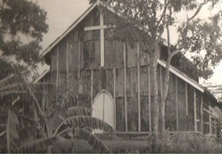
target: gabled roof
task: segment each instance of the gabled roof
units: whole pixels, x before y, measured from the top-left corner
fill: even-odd
[[[97,1],[96,3],[92,5],[78,18],[65,32],[60,36],[42,52],[41,55],[44,56],[49,52],[50,52],[52,48],[53,48],[64,38],[82,21],[95,7],[102,4],[102,2],[101,1]]]
[[[47,48],[42,52],[43,57],[44,56],[51,51],[52,47],[53,48],[64,38],[82,21],[96,6],[100,5],[104,6],[110,11],[120,16],[122,16],[121,15],[115,12],[111,7],[107,6],[100,1],[98,0],[98,1],[89,7],[74,23],[60,36]],[[202,92],[204,92],[204,88],[199,84],[195,81],[182,72],[172,66],[170,66],[170,72],[174,74],[183,80],[191,85],[197,89]],[[158,63],[164,67],[166,67],[166,63],[164,61],[160,60],[158,60]],[[44,75],[41,75],[42,77],[47,73],[46,71]],[[39,76],[38,80],[42,79]]]

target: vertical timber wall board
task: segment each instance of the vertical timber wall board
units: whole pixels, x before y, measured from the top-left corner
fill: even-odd
[[[127,50],[127,65],[128,67],[132,67],[137,65],[136,60],[137,55],[136,52],[136,48],[129,45],[127,47],[128,52]]]
[[[203,98],[203,133],[205,134],[209,134],[210,133],[209,122],[209,114],[207,110],[209,110],[208,100],[204,95]]]
[[[190,131],[195,131],[194,115],[194,88],[188,84],[188,111],[187,126],[187,130]]]
[[[194,124],[195,132],[197,132],[197,100],[196,95],[196,91],[194,88],[193,92],[194,98],[194,104],[193,102],[194,108],[194,118],[193,121],[194,119]]]
[[[149,129],[150,133],[152,131],[151,127],[152,129],[152,123],[151,118],[152,120],[151,113],[151,81],[150,68],[150,64],[148,64],[147,70],[148,68],[147,72],[148,70],[148,96],[149,110]]]
[[[126,68],[126,91],[127,97],[132,97],[132,90],[131,92],[132,88],[132,74],[131,76],[132,73],[131,68]]]
[[[186,118],[187,120],[186,113],[186,97],[185,88],[184,88],[186,83],[182,80],[179,77],[178,79],[178,111],[179,121],[178,119],[179,123],[179,131],[186,131],[186,121],[187,123]]]
[[[93,85],[94,90],[93,91],[93,97],[95,98],[97,94],[98,94],[100,90],[99,89],[99,70],[94,70],[93,76],[94,80]]]
[[[123,74],[123,68],[118,68],[120,69],[116,69],[116,97],[124,97],[124,74],[123,76],[124,72]]]
[[[73,75],[71,76],[77,77],[76,71],[77,73],[78,69],[78,26],[77,28],[73,30],[67,38],[68,46],[68,64],[69,72]]]
[[[115,60],[115,67],[118,68],[122,68],[123,66],[123,49],[122,51],[123,47],[123,43],[119,41],[114,41],[114,46]]]
[[[116,117],[115,125],[116,131],[117,129],[117,108],[116,95],[116,69],[114,66],[113,71],[113,96],[114,102],[116,106],[116,113],[115,117]]]
[[[165,118],[166,122],[166,128],[167,128],[171,131],[176,131],[176,103],[175,105],[176,101],[176,95],[175,78],[175,74],[174,76],[171,72],[170,74],[169,89],[166,102],[166,120]]]
[[[60,51],[59,46],[58,44],[57,46],[56,49],[57,47],[56,54],[56,62],[57,60],[56,65],[56,87],[60,86],[59,85],[59,49]]]
[[[113,91],[114,87],[114,83],[113,70],[111,69],[106,69],[106,77],[107,75],[106,80],[106,89],[113,97],[114,95]]]
[[[116,127],[117,131],[124,132],[125,130],[125,118],[124,114],[125,116],[124,101],[124,97],[119,97],[117,98],[116,99]]]
[[[94,99],[93,95],[94,91],[94,87],[93,86],[94,80],[93,76],[94,72],[95,71],[91,70],[91,75],[90,73],[91,77],[90,82],[91,93],[90,91],[91,101],[91,109],[93,107],[93,103]]]
[[[201,119],[200,123],[201,127],[200,130],[203,134],[203,96],[201,94],[201,100],[200,104],[201,102],[200,107],[200,121]]]
[[[64,83],[66,80],[66,40],[64,39],[60,42],[59,47],[59,85],[64,84]]]
[[[200,94],[197,90],[196,92],[196,119],[197,117],[196,121],[197,127],[197,131],[201,131],[201,92]]]
[[[50,82],[55,85],[56,85],[56,84],[57,78],[56,80],[57,74],[57,61],[58,63],[57,58],[57,50],[58,49],[54,48],[52,50],[51,58],[50,73]]]
[[[57,48],[53,48],[51,52],[51,58],[50,71],[52,72],[57,70]]]
[[[178,98],[178,78],[179,77],[175,76],[175,82],[176,90],[175,88],[176,94],[175,100],[176,110],[176,130],[179,131],[179,118],[178,114],[180,114],[178,112],[179,108],[178,110],[179,105]]]
[[[127,121],[128,123],[127,110],[127,106],[128,108],[127,101],[127,96],[126,81],[126,45],[127,44],[123,43],[123,66],[124,66],[123,70],[123,74],[124,78],[123,77],[124,83],[124,105],[125,109],[124,107],[125,111],[125,131],[128,132],[128,126]]]
[[[140,104],[141,112],[141,131],[144,132],[148,132],[149,130],[149,92],[148,88],[149,90],[149,84],[151,84],[147,81],[149,80],[148,77],[149,76],[148,73],[148,66],[141,66],[140,69],[140,93],[141,99],[140,97],[141,106]]]
[[[141,85],[140,80],[140,73],[141,75],[140,70],[140,60],[139,62],[140,58],[140,45],[138,41],[137,46],[137,75],[138,73],[137,78],[138,93],[137,95],[138,99],[137,98],[138,102],[138,130],[140,133],[141,129],[141,104],[140,100],[141,102],[140,97],[141,94],[140,89],[141,91],[140,87],[140,83]]]
[[[113,54],[112,56],[113,52],[113,45],[112,41],[108,40],[105,40],[104,55],[105,53],[104,57],[105,55],[104,60],[104,68],[112,68],[114,63],[113,60]]]

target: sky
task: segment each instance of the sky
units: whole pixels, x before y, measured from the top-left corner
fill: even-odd
[[[47,12],[47,22],[49,26],[49,30],[47,34],[44,36],[42,44],[43,50],[46,48],[58,37],[79,17],[90,5],[88,0],[32,0],[35,2],[42,8]],[[211,78],[206,81],[205,82],[208,82],[214,84],[218,84],[222,85],[222,61],[214,70],[214,74]],[[201,18],[202,17],[206,17],[207,15],[207,11],[203,9],[200,13]],[[40,69],[42,70],[48,68],[45,66]],[[183,15],[182,14],[181,19],[186,17],[187,16]],[[205,81],[201,80],[202,83]],[[221,4],[220,8],[221,7],[220,9],[222,9]],[[171,32],[174,33],[176,32]],[[174,36],[176,35],[175,33]]]

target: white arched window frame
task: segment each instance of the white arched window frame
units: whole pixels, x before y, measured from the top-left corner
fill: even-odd
[[[110,124],[113,128],[114,129],[116,129],[116,105],[114,100],[112,96],[109,92],[105,90],[101,90],[96,96],[93,102],[92,107],[92,116],[100,119],[105,121]],[[106,116],[110,116],[112,117],[108,117],[113,119],[113,123],[111,125],[109,122],[110,119],[106,119],[109,118]],[[103,106],[98,106],[98,107],[96,106],[95,105],[96,102],[99,105],[103,104],[101,105]],[[99,107],[100,107],[101,111],[95,109],[99,109]],[[106,102],[109,103],[113,103],[111,104],[106,104]],[[102,102],[100,102],[101,100],[99,99],[102,99]],[[110,107],[111,105],[112,109]],[[101,117],[98,116],[103,116]],[[103,115],[100,115],[101,114]]]

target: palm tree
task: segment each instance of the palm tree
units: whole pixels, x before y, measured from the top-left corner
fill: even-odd
[[[57,88],[53,85],[49,83],[29,83],[25,74],[21,74],[17,75],[13,75],[0,81],[1,108],[8,110],[1,115],[4,120],[0,121],[0,142],[3,146],[2,149],[8,150],[4,152],[17,152],[21,153],[40,152],[50,152],[54,149],[63,149],[65,145],[66,152],[73,152],[72,140],[77,139],[86,140],[93,148],[99,152],[107,153],[111,152],[107,146],[103,144],[104,143],[91,132],[95,129],[101,129],[108,133],[114,132],[111,126],[105,122],[91,116],[91,110],[77,103],[78,95],[81,95],[78,90],[81,85],[73,79],[67,81]],[[50,89],[50,93],[46,94],[46,89]],[[10,101],[4,105],[3,100]],[[76,83],[78,84],[70,84],[70,82]],[[62,145],[59,148],[58,145]]]

